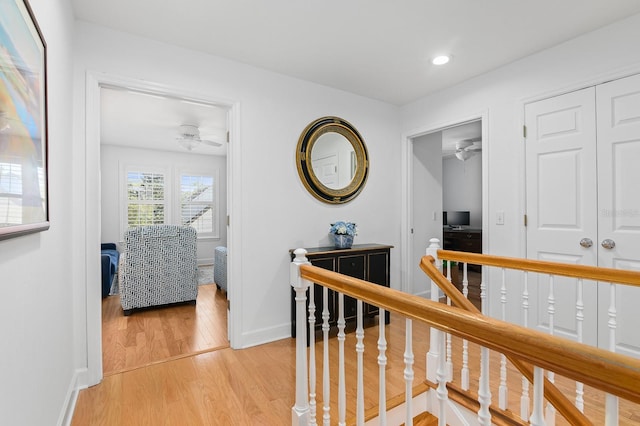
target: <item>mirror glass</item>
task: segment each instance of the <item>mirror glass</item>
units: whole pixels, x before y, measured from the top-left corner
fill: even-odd
[[[329,132],[322,135],[316,140],[311,154],[312,168],[313,172],[321,183],[331,189],[339,189],[349,185],[354,176],[355,168],[355,152],[350,142],[342,134]]]
[[[298,144],[296,156],[298,172],[302,182],[308,191],[319,200],[329,203],[344,203],[356,197],[362,189],[368,176],[368,155],[363,139],[354,127],[345,120],[337,117],[322,117],[309,124],[301,134]]]

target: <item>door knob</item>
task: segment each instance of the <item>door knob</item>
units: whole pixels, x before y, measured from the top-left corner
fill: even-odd
[[[602,241],[601,246],[606,249],[613,249],[615,246],[615,241],[610,239],[606,239]]]
[[[581,239],[579,244],[583,247],[585,248],[589,248],[593,245],[593,241],[589,238],[584,238],[582,239]]]

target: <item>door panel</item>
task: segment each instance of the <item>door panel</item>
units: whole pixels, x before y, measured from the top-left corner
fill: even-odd
[[[528,258],[589,265],[597,264],[597,250],[595,246],[588,248],[580,246],[580,240],[586,237],[596,241],[597,235],[596,149],[594,87],[525,105],[525,122],[527,131],[526,152],[527,254]],[[555,277],[554,282],[554,333],[577,340],[576,315],[576,299],[578,280]],[[530,325],[548,332],[549,324],[549,277],[538,277],[532,280],[530,290],[537,305],[531,311]],[[583,283],[583,300],[586,311],[597,312],[597,286]],[[597,341],[595,315],[585,316],[583,342],[596,345]]]
[[[564,229],[578,230],[582,228],[580,209],[581,205],[580,186],[582,151],[575,149],[570,151],[550,152],[539,154],[537,167],[538,177],[538,227],[545,230]]]
[[[640,74],[597,86],[598,187],[599,222],[598,235],[599,266],[623,269],[640,270],[640,194],[637,189],[640,179]],[[637,331],[640,318],[637,307],[640,300],[640,289],[626,286],[617,286],[615,297],[616,319],[617,325],[614,351],[640,357],[640,335]],[[610,290],[608,283],[599,286],[600,332],[599,346],[609,348],[609,328],[603,319],[608,317]],[[616,242],[612,249],[603,248],[600,244],[605,238]]]
[[[338,168],[338,154],[332,154],[324,157],[313,160],[312,165],[313,171],[316,176],[324,185],[332,188],[337,187],[339,181]]]

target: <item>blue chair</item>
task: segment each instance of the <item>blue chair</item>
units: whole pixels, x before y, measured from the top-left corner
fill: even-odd
[[[101,243],[101,255],[102,289],[102,297],[104,298],[110,294],[110,290],[117,273],[119,258],[119,253],[114,243]]]
[[[214,251],[214,281],[218,289],[223,289],[226,293],[227,289],[227,248],[223,246],[217,246]]]

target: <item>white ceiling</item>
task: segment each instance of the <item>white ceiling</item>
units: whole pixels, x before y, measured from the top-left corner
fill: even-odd
[[[405,0],[399,1],[345,0],[179,0],[71,0],[78,19],[234,60],[398,105],[409,103],[426,95],[628,16],[640,12],[640,0],[448,0]],[[446,66],[437,68],[429,62],[431,58],[442,53],[453,54],[453,60]]]
[[[405,0],[399,1],[345,0],[180,0],[71,0],[77,19],[215,55],[397,105],[403,105],[513,61],[626,17],[640,12],[639,0],[448,0]],[[159,146],[164,140],[166,149],[176,149],[177,143],[172,143],[180,124],[200,125],[202,138],[214,137],[226,123],[226,112],[209,107],[197,108],[174,99],[159,100],[150,98],[144,108],[136,105],[145,102],[142,95],[121,92],[107,94],[103,100],[103,142],[123,144],[134,142]],[[437,68],[429,60],[442,52],[454,56],[449,64]],[[161,128],[166,132],[142,142]]]
[[[202,144],[193,149],[193,153],[209,155],[226,155],[227,110],[217,106],[121,89],[102,87],[101,92],[101,144],[181,152],[188,152],[180,146],[176,139],[180,135],[179,126],[183,124],[196,125],[199,129],[201,139],[223,143],[218,147]]]
[[[482,137],[482,122],[478,120],[442,130],[442,150],[443,158],[448,158],[453,156],[456,151],[456,143],[463,141],[472,141],[475,143],[476,147],[481,149],[482,145],[481,135]]]

